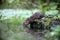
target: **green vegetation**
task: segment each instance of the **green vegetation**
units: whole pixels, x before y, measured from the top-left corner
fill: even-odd
[[[43,24],[48,25],[49,25],[50,21],[53,19],[59,19],[60,22],[60,0],[10,0],[12,1],[4,0],[0,0],[0,9],[4,9],[2,10],[7,9],[25,9],[29,10],[34,9],[38,9],[39,10],[40,8],[41,12],[42,13],[46,16],[48,17],[49,16],[53,18],[45,18],[43,19],[48,21]],[[30,34],[26,33],[24,29],[23,28],[23,22],[27,19],[22,17],[21,16],[17,17],[16,16],[6,19],[4,19],[4,17],[2,13],[0,11],[0,40],[35,40],[35,38],[33,38]],[[56,26],[53,27],[53,25],[51,29],[54,31],[51,32],[47,32],[45,36],[46,40],[60,40],[60,25],[56,25]],[[24,13],[23,12],[23,14],[24,14]],[[49,36],[48,37],[48,35],[49,35]]]

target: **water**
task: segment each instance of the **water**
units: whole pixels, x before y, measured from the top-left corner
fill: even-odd
[[[0,10],[0,11],[5,18],[3,19],[11,18],[9,17],[17,16],[15,17],[20,16],[26,18],[30,17],[32,15],[36,12],[40,12],[40,10],[36,9],[31,10],[23,9],[2,9],[4,10]]]

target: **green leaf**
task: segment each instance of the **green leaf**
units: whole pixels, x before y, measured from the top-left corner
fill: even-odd
[[[53,28],[51,29],[57,32],[60,32],[60,25],[58,25]]]
[[[57,4],[55,3],[50,3],[50,9],[55,10],[57,8]]]

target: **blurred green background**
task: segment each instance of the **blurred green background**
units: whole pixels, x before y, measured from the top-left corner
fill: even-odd
[[[59,18],[60,20],[60,0],[0,0],[0,40],[36,40],[34,37],[27,33],[25,31],[23,28],[23,22],[32,15],[36,12],[40,12],[47,16],[51,15],[52,16],[55,18]],[[53,28],[54,31],[48,34],[45,35],[52,35],[50,37],[52,38],[48,38],[47,36],[46,40],[58,40],[57,37],[60,36],[60,25],[59,25],[55,28]],[[59,38],[59,40],[60,40],[60,39]]]

